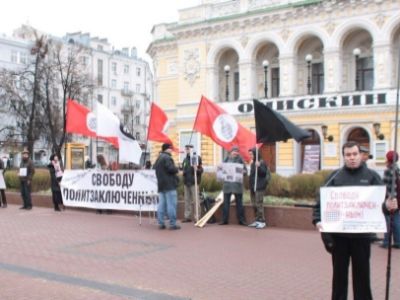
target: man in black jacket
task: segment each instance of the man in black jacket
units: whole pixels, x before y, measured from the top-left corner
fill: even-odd
[[[256,147],[249,150],[249,155],[253,158],[250,167],[249,184],[250,196],[251,200],[255,213],[255,221],[248,226],[250,227],[254,227],[257,229],[263,229],[266,225],[263,202],[264,194],[271,175],[268,167],[266,163],[262,158],[260,154],[256,154]]]
[[[174,161],[171,155],[172,149],[172,145],[166,143],[162,145],[162,151],[159,156],[155,163],[153,168],[155,168],[158,185],[159,198],[159,202],[157,212],[158,221],[160,229],[165,229],[164,218],[165,210],[167,210],[170,223],[170,230],[176,230],[181,228],[176,223],[177,195],[177,190],[179,179],[177,175],[178,169],[175,165]]]
[[[184,209],[184,220],[181,222],[191,222],[193,215],[193,204],[195,201],[196,195],[198,192],[195,185],[195,172],[196,174],[197,185],[199,185],[201,180],[201,175],[203,171],[201,157],[191,152],[193,145],[186,145],[185,147],[186,155],[182,163],[183,178],[184,188],[184,198],[185,202]]]
[[[333,270],[332,293],[332,300],[343,300],[347,299],[348,287],[348,271],[350,259],[352,263],[353,285],[354,300],[372,300],[372,295],[370,285],[370,273],[371,233],[333,233],[331,236],[332,245],[330,249],[332,256]],[[374,171],[368,168],[362,161],[362,157],[359,144],[355,142],[348,142],[343,145],[342,150],[345,163],[344,167],[333,172],[326,181],[325,186],[359,186],[382,185],[382,181],[379,175]],[[320,200],[318,196],[317,202],[313,214],[313,224],[322,230],[320,208]]]

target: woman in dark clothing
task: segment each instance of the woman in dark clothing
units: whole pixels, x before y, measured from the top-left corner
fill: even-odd
[[[60,184],[62,177],[60,176],[61,172],[58,160],[58,156],[56,154],[52,154],[50,157],[50,162],[47,167],[48,167],[50,173],[51,185],[52,197],[55,211],[61,211],[60,207],[58,206],[63,205],[61,190],[60,187]]]
[[[6,186],[4,176],[3,176],[6,170],[6,168],[5,164],[4,164],[2,159],[0,157],[0,174],[1,178],[0,188],[1,198],[0,205],[1,207],[1,200],[2,202],[2,207],[5,208],[7,207],[7,204],[5,190]]]

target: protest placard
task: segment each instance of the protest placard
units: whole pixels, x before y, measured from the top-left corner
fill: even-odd
[[[362,233],[373,232],[386,232],[386,224],[384,216],[382,212],[381,206],[384,200],[386,190],[386,186],[344,186],[340,187],[323,187],[320,189],[321,203],[321,222],[324,232]]]

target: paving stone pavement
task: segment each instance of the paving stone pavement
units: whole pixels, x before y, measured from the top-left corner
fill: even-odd
[[[144,217],[140,226],[138,216],[113,214],[109,215],[99,215],[94,212],[68,209],[60,213],[48,208],[34,207],[32,211],[19,210],[17,205],[10,205],[5,209],[0,209],[0,299],[30,299],[86,299],[145,299],[154,300],[172,299],[219,300],[252,299],[291,300],[300,299],[311,300],[330,299],[331,266],[330,257],[324,250],[318,232],[311,231],[268,228],[261,230],[235,225],[221,226],[208,224],[204,229],[195,228],[193,224],[183,223],[181,231],[159,230],[154,219]],[[387,252],[373,244],[371,261],[372,271],[371,277],[374,299],[384,299],[385,289]],[[392,259],[390,299],[400,299],[400,250],[394,249]],[[353,299],[350,291],[349,299]]]

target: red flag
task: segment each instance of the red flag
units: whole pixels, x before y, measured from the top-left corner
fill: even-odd
[[[149,125],[148,132],[148,140],[154,141],[171,144],[172,146],[172,142],[171,140],[165,133],[166,127],[168,120],[167,116],[166,115],[162,109],[154,103],[152,103],[151,108]]]
[[[250,149],[256,145],[256,135],[248,129],[239,124],[234,117],[228,114],[221,108],[203,96],[202,97],[198,110],[194,126],[194,130],[208,136],[216,143],[228,151],[235,145],[239,147],[240,154],[247,162],[250,158],[248,151]]]
[[[67,111],[66,132],[71,133],[80,134],[84,136],[93,137],[97,137],[106,141],[112,144],[118,149],[118,140],[114,138],[108,138],[97,136],[96,131],[96,115],[89,110],[89,109],[75,101],[71,99],[68,99],[67,106]]]

